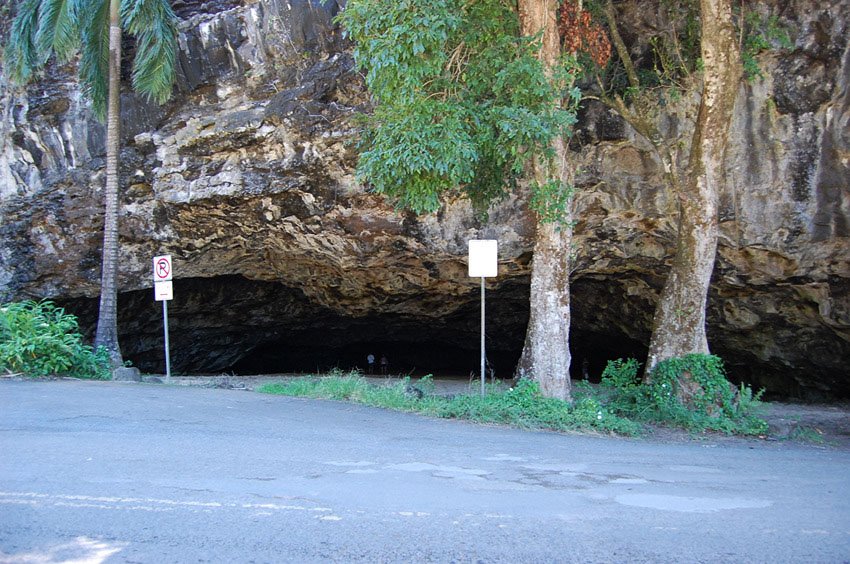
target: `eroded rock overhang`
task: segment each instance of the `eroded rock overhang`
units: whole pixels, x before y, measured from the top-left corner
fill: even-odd
[[[488,222],[477,221],[466,203],[450,200],[439,214],[417,217],[399,211],[355,182],[354,114],[368,109],[369,100],[341,34],[331,21],[341,5],[266,0],[253,2],[177,3],[182,20],[179,95],[163,108],[152,107],[128,94],[123,95],[121,332],[125,354],[144,369],[158,365],[159,308],[151,299],[151,256],[172,253],[176,271],[172,329],[178,370],[201,372],[257,369],[288,361],[273,354],[283,349],[306,364],[347,364],[365,354],[362,347],[395,349],[394,357],[427,371],[421,359],[472,355],[469,371],[476,367],[477,318],[477,281],[466,278],[464,258],[469,237],[500,239],[501,276],[492,283],[492,355],[501,375],[522,346],[532,234],[523,199],[510,199],[493,208]],[[783,394],[806,390],[845,395],[850,391],[850,266],[848,178],[849,63],[845,1],[817,5],[801,0],[781,13],[797,31],[794,50],[764,57],[766,79],[741,87],[727,161],[728,184],[721,197],[721,241],[709,303],[709,336],[713,350],[728,360],[732,376]],[[0,133],[0,293],[3,299],[47,297],[63,301],[90,325],[99,282],[103,137],[66,69],[54,68],[23,96],[3,88]],[[644,354],[654,305],[675,245],[675,201],[664,187],[663,172],[649,147],[608,110],[591,101],[584,107],[573,155],[579,169],[572,330],[575,367],[586,357],[597,375],[607,358]],[[661,125],[671,135],[687,132],[694,105],[668,108]],[[635,37],[657,17],[649,3],[627,2]],[[450,370],[467,370],[459,359]]]

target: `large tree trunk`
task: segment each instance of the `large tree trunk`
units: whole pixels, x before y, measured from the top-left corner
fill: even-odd
[[[102,277],[99,314],[95,342],[96,346],[103,346],[108,350],[114,368],[120,367],[123,363],[118,340],[117,321],[117,282],[119,250],[118,231],[118,205],[119,177],[118,162],[120,147],[120,76],[121,54],[121,34],[119,14],[120,4],[119,0],[110,0],[109,57],[109,71],[106,144],[107,148],[106,166],[104,232],[102,255]]]
[[[707,296],[717,248],[717,216],[719,192],[724,180],[723,163],[734,104],[741,74],[739,48],[732,20],[731,0],[701,0],[701,53],[704,66],[702,97],[694,132],[686,175],[678,195],[680,200],[679,231],[677,251],[655,313],[645,377],[648,381],[652,369],[659,361],[692,353],[709,353],[705,327]]]
[[[569,372],[571,360],[569,347],[570,311],[569,276],[570,250],[572,235],[570,228],[559,228],[553,223],[538,225],[532,264],[530,298],[530,317],[523,350],[518,369],[519,376],[530,376],[539,383],[544,396],[570,400],[570,383]]]
[[[538,222],[531,277],[530,318],[521,360],[517,371],[520,376],[530,376],[538,382],[544,395],[566,400],[570,400],[570,385],[569,370],[571,358],[569,348],[570,304],[569,281],[572,232],[571,215],[568,209],[561,222],[556,224]],[[522,33],[528,37],[543,32],[539,57],[548,70],[558,64],[560,53],[560,41],[557,25],[557,0],[519,0],[519,11]],[[565,144],[562,138],[553,139],[554,159],[540,157],[534,160],[534,180],[541,185],[556,178],[567,186],[570,180]]]

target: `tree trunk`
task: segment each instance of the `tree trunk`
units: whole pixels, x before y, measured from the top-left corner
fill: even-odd
[[[530,316],[522,357],[517,370],[518,376],[529,376],[536,380],[545,396],[570,400],[570,386],[569,369],[571,360],[569,346],[570,306],[569,281],[572,232],[571,214],[568,209],[561,223],[542,223],[538,219],[531,277]],[[543,32],[539,58],[550,72],[558,63],[561,48],[557,25],[557,0],[519,0],[519,15],[523,35],[533,36]],[[560,180],[566,188],[571,182],[566,158],[567,150],[562,138],[558,137],[551,142],[555,157],[550,159],[539,157],[534,160],[534,180],[542,185],[553,179]]]
[[[659,361],[688,354],[709,352],[705,326],[707,296],[717,248],[717,216],[719,192],[724,180],[723,164],[731,119],[741,73],[739,48],[732,20],[731,0],[701,0],[701,53],[704,66],[702,96],[692,141],[686,176],[679,191],[680,209],[678,224],[679,232],[677,250],[655,314],[647,364],[644,378],[648,381],[652,370]]]
[[[105,191],[104,234],[102,254],[102,277],[99,314],[95,341],[95,345],[105,347],[109,352],[113,368],[122,367],[123,361],[119,346],[117,326],[117,282],[119,250],[118,229],[118,207],[119,177],[118,162],[120,147],[120,76],[121,54],[121,34],[119,14],[120,4],[119,0],[110,0],[109,57],[109,71],[106,142],[107,150]]]
[[[521,359],[518,368],[518,375],[522,377],[530,376],[539,383],[541,391],[545,396],[566,400],[570,400],[570,382],[569,373],[571,358],[569,347],[570,309],[569,278],[570,248],[572,236],[571,229],[549,223],[538,225],[533,258],[531,266],[530,317]]]

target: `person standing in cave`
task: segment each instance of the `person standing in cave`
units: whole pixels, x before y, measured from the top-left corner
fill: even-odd
[[[367,363],[367,373],[371,375],[374,374],[375,357],[371,352],[369,353],[368,353],[366,357]]]
[[[380,366],[381,374],[383,375],[387,375],[389,362],[387,358],[387,356],[382,354],[381,358],[380,359]]]

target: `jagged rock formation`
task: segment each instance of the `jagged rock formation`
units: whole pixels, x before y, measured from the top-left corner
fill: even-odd
[[[492,209],[488,223],[477,222],[464,202],[448,202],[438,215],[418,217],[397,210],[355,182],[354,113],[367,109],[369,101],[341,34],[331,21],[341,5],[279,0],[196,2],[174,2],[182,18],[179,95],[163,108],[150,107],[129,94],[124,96],[121,335],[124,354],[145,370],[161,369],[161,319],[151,295],[151,256],[172,253],[176,274],[171,326],[176,371],[307,369],[361,363],[367,349],[386,349],[398,368],[474,370],[477,360],[477,281],[466,278],[466,239],[480,237],[500,239],[501,277],[489,283],[490,352],[499,373],[506,376],[521,347],[527,311],[528,267],[531,240],[524,202],[513,198]],[[850,394],[850,146],[850,52],[847,45],[849,1],[762,2],[794,29],[795,50],[763,55],[766,78],[741,87],[728,159],[729,185],[723,196],[720,249],[710,300],[710,344],[729,364],[733,376],[780,393],[820,390],[832,394]],[[49,77],[20,94],[2,85],[0,103],[0,300],[47,296],[61,301],[91,324],[99,282],[103,135],[65,69],[51,68]],[[597,374],[608,358],[644,354],[654,305],[675,241],[674,204],[650,151],[615,115],[592,101],[585,106],[575,154],[581,166],[573,298],[573,343],[576,366],[586,357]],[[646,3],[624,2],[635,37],[658,16]],[[666,116],[666,128],[685,131],[690,115],[686,110]]]

